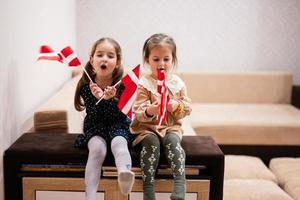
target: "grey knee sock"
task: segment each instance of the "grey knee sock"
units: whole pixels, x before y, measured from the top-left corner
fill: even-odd
[[[170,198],[173,200],[184,200],[185,196],[186,187],[185,168],[185,152],[182,148],[181,146],[179,137],[175,134],[173,133],[169,133],[164,137],[163,141],[164,151],[168,161],[173,171],[174,181],[174,187]]]
[[[142,171],[142,175],[144,183],[143,188],[144,190],[143,195],[143,199],[146,200],[155,200],[155,196],[154,187],[153,188],[155,173],[159,162],[160,152],[160,143],[159,138],[155,135],[150,134],[144,138],[142,142],[142,150],[140,156],[140,163]]]
[[[104,139],[99,136],[94,136],[89,140],[88,145],[89,153],[85,171],[85,175],[86,195],[86,200],[96,200],[96,194],[98,187],[99,179],[100,181],[101,168],[107,152],[106,143]]]

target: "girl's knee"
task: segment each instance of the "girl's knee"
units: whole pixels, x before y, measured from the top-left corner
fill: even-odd
[[[114,137],[111,142],[111,149],[114,156],[119,155],[125,155],[129,154],[128,145],[127,141],[124,137],[120,136],[116,136],[118,137]]]
[[[147,135],[142,141],[142,146],[148,147],[153,146],[159,147],[160,145],[160,141],[157,135],[151,134]]]
[[[165,137],[164,136],[163,141],[164,147],[166,144],[170,144],[170,143],[174,145],[179,143],[180,145],[180,139],[178,135],[174,133],[167,133]]]
[[[91,138],[88,143],[89,155],[99,156],[104,157],[106,156],[107,149],[107,145],[104,139],[99,136],[95,136]]]
[[[120,147],[118,146],[127,147],[128,144],[126,139],[124,137],[120,136],[117,136],[113,138],[111,142],[111,147],[113,148],[115,146]]]

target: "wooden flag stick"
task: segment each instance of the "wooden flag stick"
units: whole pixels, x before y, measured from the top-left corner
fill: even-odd
[[[104,97],[104,92],[103,94],[99,100],[97,101],[96,105],[98,105]],[[122,82],[121,81],[120,79],[116,84],[113,85],[113,87],[115,87]]]
[[[91,82],[93,82],[91,78],[85,68],[81,65],[80,65],[83,70]]]
[[[82,65],[80,65],[89,79],[90,81],[94,83],[93,81],[86,70]],[[103,95],[100,97],[103,98]],[[104,92],[102,91],[101,89],[102,93]],[[101,100],[102,100],[102,99],[101,98]],[[97,104],[96,103],[96,105],[97,105]]]

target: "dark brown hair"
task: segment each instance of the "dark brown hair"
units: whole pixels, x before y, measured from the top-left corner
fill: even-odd
[[[115,39],[105,37],[98,40],[93,44],[90,54],[90,57],[93,57],[95,53],[97,46],[102,43],[106,41],[110,42],[114,47],[116,52],[117,58],[117,63],[118,67],[115,68],[112,74],[112,80],[113,78],[112,85],[113,85],[119,81],[122,78],[124,70],[122,64],[122,53],[120,45],[114,40]],[[88,84],[89,84],[90,81],[86,74],[83,72],[81,78],[77,84],[76,91],[75,90],[74,105],[76,110],[78,111],[82,111],[86,108],[85,107],[84,103],[80,95],[80,90],[83,85]],[[87,72],[93,81],[95,81],[96,74],[93,72],[93,68],[89,61],[85,64],[85,68]],[[115,96],[119,96],[120,91],[117,91],[117,95]]]
[[[149,57],[151,51],[154,47],[168,45],[170,46],[172,53],[173,61],[175,66],[177,65],[176,46],[175,42],[174,42],[173,38],[163,33],[159,33],[151,36],[145,41],[143,48],[143,62],[146,63],[146,61]]]

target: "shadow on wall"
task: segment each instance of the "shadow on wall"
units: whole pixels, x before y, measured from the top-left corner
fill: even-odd
[[[1,82],[0,87],[0,111],[1,109],[0,116],[0,156],[1,154],[0,161],[0,200],[4,200],[4,196],[3,165],[3,154],[6,149],[17,139],[18,135],[19,128],[18,117],[18,106],[19,108],[18,101],[18,72],[17,63],[12,59],[8,66],[4,66],[0,68],[0,78]]]
[[[0,200],[4,200],[4,179],[2,175],[0,178]]]
[[[18,100],[18,68],[17,63],[13,60],[11,60],[10,64],[2,70],[1,75],[1,102],[2,100],[1,106],[3,107],[1,110],[1,120],[0,118],[1,126],[1,130],[3,146],[3,152],[11,144],[17,139],[18,135],[19,126],[18,119],[18,111],[19,105],[17,104]]]

